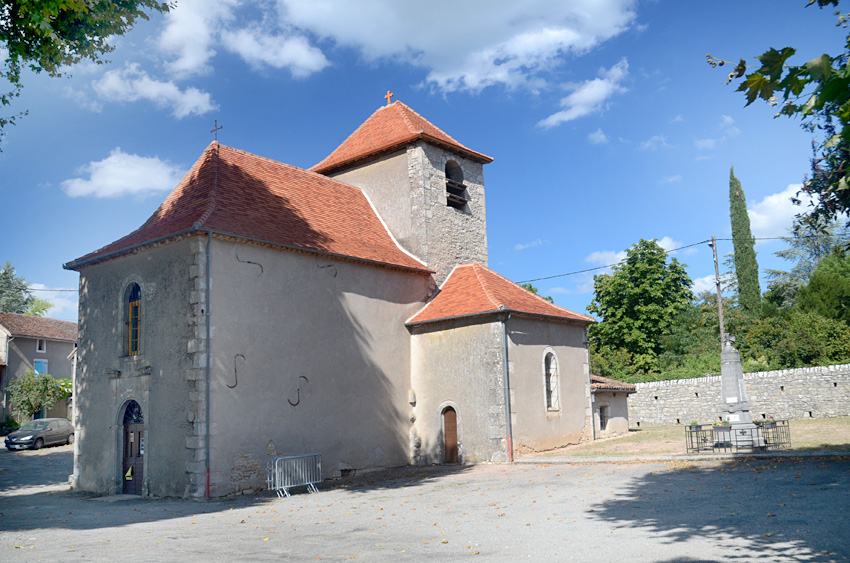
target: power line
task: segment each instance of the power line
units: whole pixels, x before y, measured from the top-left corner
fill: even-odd
[[[518,282],[519,284],[528,283],[563,277],[600,270],[611,268],[625,262],[625,258],[617,263],[580,270],[566,273],[526,280]],[[826,234],[820,235],[817,234],[813,235],[806,235],[794,237],[753,237],[753,241],[768,240],[785,240],[797,238],[831,238],[835,236]],[[705,240],[669,250],[664,250],[665,255],[681,250],[711,242],[711,238]],[[717,241],[733,241],[733,238],[716,238]]]

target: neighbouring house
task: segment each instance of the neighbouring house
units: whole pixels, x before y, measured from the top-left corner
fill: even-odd
[[[553,305],[488,269],[483,165],[493,159],[466,147],[401,102],[379,108],[322,162],[307,170],[212,142],[160,207],[138,230],[64,266],[80,273],[80,346],[78,350],[75,487],[80,490],[166,496],[214,497],[263,486],[266,462],[275,455],[321,453],[325,478],[398,465],[511,460],[516,452],[545,450],[593,438],[593,418],[586,332],[593,319]]]
[[[30,370],[42,374],[50,374],[54,379],[73,379],[73,362],[70,356],[77,346],[77,324],[73,322],[15,313],[0,313],[0,394],[1,420],[13,415],[6,391],[10,383]],[[71,418],[72,396],[66,400],[61,401],[40,415],[46,417]]]
[[[591,382],[595,438],[615,436],[628,433],[629,429],[628,410],[628,396],[638,391],[635,385],[596,375],[591,375]]]

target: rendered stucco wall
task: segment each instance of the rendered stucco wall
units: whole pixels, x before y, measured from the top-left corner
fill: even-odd
[[[627,433],[629,430],[629,419],[627,394],[607,391],[598,391],[593,394],[593,409],[595,433],[595,438],[605,438]],[[608,418],[605,430],[601,430],[600,407],[607,407],[608,414]]]
[[[475,261],[487,266],[486,205],[482,165],[432,145],[419,141],[407,147],[406,151],[383,157],[369,163],[335,174],[334,178],[361,188],[366,193],[394,236],[405,249],[424,262],[436,272],[435,279],[438,284],[442,283],[455,265]],[[470,202],[467,210],[458,210],[447,205],[445,166],[448,161],[454,161],[461,167]]]
[[[834,365],[830,366],[793,369],[744,374],[751,414],[754,420],[769,416],[780,419],[820,418],[850,416],[850,365]],[[637,384],[637,393],[629,396],[630,423],[631,427],[642,426],[688,424],[692,421],[705,424],[721,419],[721,376],[710,376],[701,378],[664,381]]]
[[[515,451],[519,454],[551,449],[592,438],[590,424],[590,388],[587,353],[584,342],[585,330],[584,326],[534,320],[513,316],[508,320],[510,380],[512,390],[511,405],[513,416],[513,438]],[[558,364],[558,388],[559,402],[557,410],[546,408],[544,357],[549,350],[556,355]]]
[[[80,273],[79,342],[75,401],[77,440],[74,481],[77,490],[105,493],[121,492],[121,465],[124,409],[131,399],[141,406],[145,424],[144,493],[156,496],[187,496],[191,490],[186,470],[191,454],[186,442],[191,430],[189,394],[193,385],[185,377],[192,360],[187,346],[192,332],[192,311],[190,305],[190,269],[195,259],[191,239],[167,244],[85,268]],[[123,292],[130,282],[138,282],[142,291],[141,314],[141,353],[135,357],[123,356]]]
[[[472,321],[458,320],[412,328],[411,383],[415,404],[410,407],[410,418],[415,421],[410,436],[412,464],[442,463],[445,457],[442,415],[445,408],[452,407],[457,413],[457,419],[460,463],[507,460],[505,401],[503,380],[504,364],[503,326],[499,319]]]
[[[212,243],[210,322],[211,326],[211,496],[265,486],[265,467],[270,456],[315,453],[322,454],[324,477],[338,476],[345,471],[404,465],[408,462],[410,338],[403,324],[427,299],[431,282],[428,276],[215,239]],[[204,424],[200,422],[195,429],[202,444]],[[194,470],[203,469],[201,460]]]

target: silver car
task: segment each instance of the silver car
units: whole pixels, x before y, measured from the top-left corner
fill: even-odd
[[[74,443],[74,427],[68,420],[61,418],[47,418],[29,421],[18,430],[7,435],[5,439],[5,444],[8,450],[29,449],[39,449],[44,446]]]

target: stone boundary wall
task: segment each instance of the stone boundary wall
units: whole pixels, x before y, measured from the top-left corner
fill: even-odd
[[[846,364],[743,374],[753,420],[772,416],[777,419],[821,418],[850,416],[850,364]],[[629,427],[634,428],[639,427],[682,424],[686,425],[695,420],[701,424],[706,424],[721,420],[721,376],[708,376],[700,378],[637,383],[637,392],[630,395],[628,400],[629,414]]]

